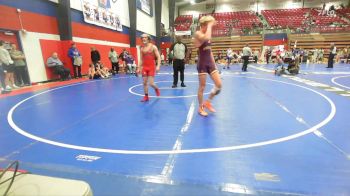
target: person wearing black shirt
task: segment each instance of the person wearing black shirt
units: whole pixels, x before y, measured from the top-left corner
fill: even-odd
[[[187,48],[186,44],[182,43],[182,39],[181,36],[177,36],[176,39],[177,40],[176,43],[172,44],[170,48],[170,54],[172,51],[174,55],[173,56],[173,83],[172,88],[176,88],[177,87],[178,79],[178,73],[180,72],[181,87],[186,87],[186,85],[184,83],[184,74],[185,64],[185,60],[187,60],[186,53],[187,55]]]
[[[99,60],[100,62],[100,53],[95,49],[97,48],[93,47],[91,49],[91,59],[93,63],[94,64],[96,64]]]

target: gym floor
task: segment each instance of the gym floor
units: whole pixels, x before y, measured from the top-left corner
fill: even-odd
[[[274,65],[249,64],[248,72],[241,73],[241,64],[236,64],[227,69],[220,68],[223,87],[221,93],[214,99],[213,104],[217,112],[206,117],[198,115],[197,93],[198,83],[195,65],[186,66],[185,87],[172,88],[172,67],[164,65],[155,80],[161,91],[161,97],[154,97],[154,91],[150,88],[151,101],[144,103],[139,102],[143,95],[142,78],[131,75],[120,75],[109,79],[97,80],[75,80],[54,83],[18,90],[0,97],[0,168],[15,160],[19,160],[20,168],[35,174],[83,180],[89,183],[95,195],[234,195],[239,194],[272,195],[350,195],[350,123],[349,119],[350,103],[350,64],[336,64],[332,70],[320,64],[302,64],[301,73],[295,76],[274,76],[273,71]],[[208,78],[205,92],[207,97],[214,83]]]

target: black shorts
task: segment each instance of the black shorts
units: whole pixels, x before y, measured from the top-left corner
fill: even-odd
[[[3,65],[4,72],[5,71],[8,73],[14,73],[15,69],[15,66],[13,65]]]

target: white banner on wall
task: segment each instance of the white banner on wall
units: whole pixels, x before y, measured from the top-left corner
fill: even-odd
[[[113,4],[117,1],[113,0],[81,0],[82,8],[83,13],[85,22],[88,23],[119,31],[123,31],[122,26],[119,16],[114,12],[113,11]]]

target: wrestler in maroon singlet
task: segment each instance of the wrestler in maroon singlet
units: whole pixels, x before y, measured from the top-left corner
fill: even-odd
[[[208,113],[204,110],[206,109],[212,112],[216,112],[211,103],[214,96],[218,95],[220,93],[222,85],[221,81],[220,76],[216,67],[213,55],[211,49],[211,43],[212,29],[215,24],[215,19],[211,16],[202,16],[199,21],[200,25],[200,29],[195,33],[194,42],[195,45],[198,49],[199,55],[197,67],[199,80],[198,97],[199,106],[198,113],[203,116],[208,116]],[[215,85],[210,94],[207,100],[203,102],[203,95],[206,84],[206,80],[207,74],[209,74]]]
[[[211,48],[211,44],[209,40],[207,41],[205,41],[199,48],[199,56],[197,66],[197,70],[199,74],[207,74],[205,73],[211,74],[215,71],[217,71],[216,65],[212,55]]]

